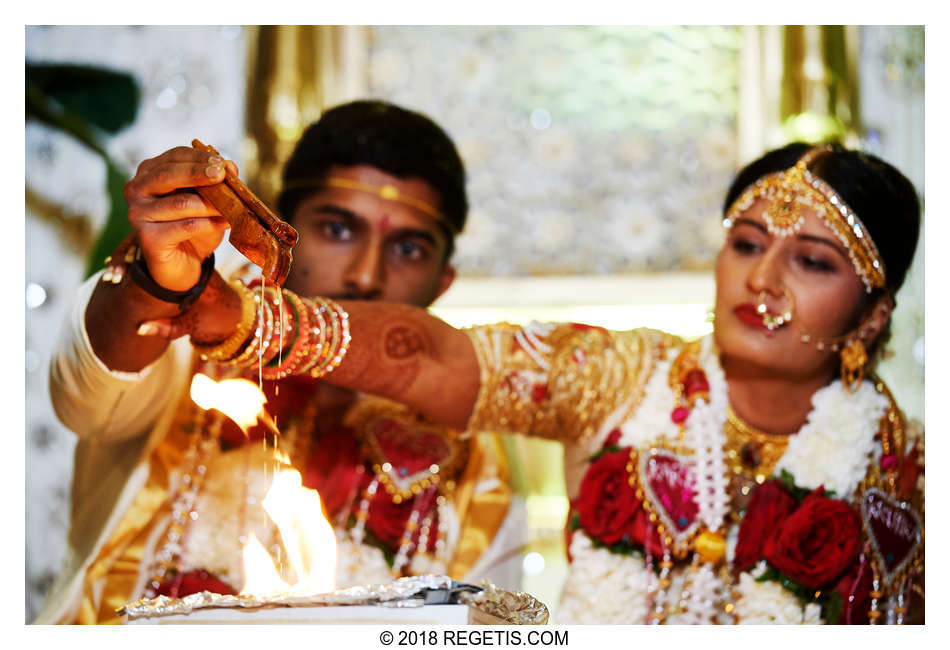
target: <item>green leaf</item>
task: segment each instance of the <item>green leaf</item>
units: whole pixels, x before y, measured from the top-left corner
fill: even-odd
[[[382,553],[387,564],[388,564],[391,569],[395,560],[395,554],[391,549],[368,530],[364,530],[364,537],[363,542],[364,544],[378,548]]]
[[[801,602],[803,606],[809,602],[814,602],[814,599],[810,597],[811,593],[808,589],[793,579],[781,572],[779,572],[779,582],[785,589],[791,593]]]
[[[587,458],[587,462],[593,462],[603,456],[607,454],[614,453],[621,451],[621,447],[614,445],[610,445],[605,447],[591,455]]]
[[[577,511],[573,511],[570,522],[570,526],[571,530],[578,530],[582,528],[582,525],[579,517],[579,513]]]
[[[640,557],[644,557],[644,551],[640,545],[622,541],[611,545],[607,545],[588,535],[594,548],[604,548],[613,553],[621,555]]]
[[[843,600],[841,594],[837,591],[831,591],[829,592],[824,592],[822,596],[818,601],[822,609],[822,617],[828,624],[833,625],[838,623],[843,609]]]
[[[788,492],[799,502],[807,495],[808,491],[798,487],[795,483],[793,475],[785,469],[782,469],[777,478],[787,492]]]
[[[803,611],[808,604],[815,603],[821,607],[821,615],[827,624],[836,624],[843,609],[843,601],[840,594],[835,590],[823,591],[817,599],[814,591],[797,582],[767,562],[766,569],[761,576],[755,578],[756,582],[774,581],[778,583],[798,600]]]
[[[809,597],[809,591],[803,586],[770,564],[766,563],[766,569],[763,574],[756,578],[756,582],[764,582],[769,581],[776,582],[793,595],[802,603],[813,602]]]
[[[89,124],[110,134],[114,134],[134,123],[140,98],[140,91],[134,77],[128,73],[92,66],[64,64],[46,64],[26,63],[26,82],[54,100],[66,110]],[[27,118],[31,117],[28,103]]]
[[[803,488],[796,485],[794,477],[791,473],[783,468],[777,477],[783,486],[799,503],[814,490],[807,488]],[[828,498],[836,498],[835,491],[824,489],[824,495]]]
[[[138,90],[133,78],[127,74],[83,66],[41,65],[27,64],[27,76],[25,86],[26,118],[40,121],[53,128],[66,132],[97,153],[106,164],[106,190],[109,203],[108,217],[87,259],[85,277],[89,276],[102,266],[104,260],[131,231],[128,221],[123,189],[127,176],[110,158],[104,144],[106,133],[112,133],[131,123],[134,118],[138,100]]]
[[[776,581],[776,582],[780,581],[780,572],[771,565],[766,563],[766,569],[763,574],[754,579],[757,582]]]
[[[54,98],[29,81],[25,84],[26,120],[34,119],[44,123],[51,127],[65,132],[72,136],[104,158],[109,158],[103,143],[104,137],[101,131],[96,127],[65,107]]]

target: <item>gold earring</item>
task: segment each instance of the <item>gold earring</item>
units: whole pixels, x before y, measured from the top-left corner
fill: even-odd
[[[862,381],[864,377],[865,367],[868,361],[867,353],[864,345],[860,338],[855,338],[847,344],[841,351],[841,379],[846,389],[851,393],[855,392]]]

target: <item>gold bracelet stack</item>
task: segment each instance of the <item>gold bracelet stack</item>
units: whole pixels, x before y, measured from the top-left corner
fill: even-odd
[[[242,316],[234,333],[221,343],[213,346],[194,346],[203,359],[230,366],[247,367],[261,363],[261,378],[276,380],[295,374],[307,374],[315,378],[324,377],[337,368],[346,356],[351,340],[348,314],[338,303],[324,298],[307,299],[287,290],[270,287],[257,292],[237,281],[232,284],[240,294],[242,302]]]
[[[309,344],[313,331],[308,306],[301,297],[291,292],[283,294],[288,301],[290,308],[287,312],[295,324],[292,340],[286,351],[282,350],[277,356],[266,363],[261,372],[263,379],[278,380],[293,374],[298,374],[300,368],[308,358],[309,350]]]
[[[274,318],[273,311],[264,304],[259,293],[254,292],[254,299],[257,310],[257,326],[254,330],[253,336],[240,353],[228,362],[236,366],[243,366],[258,360],[263,354],[263,341],[270,340],[274,324]]]
[[[331,321],[333,328],[333,339],[326,355],[322,358],[320,363],[311,372],[311,376],[318,377],[328,374],[337,368],[342,362],[349,348],[351,340],[349,325],[349,317],[346,311],[338,304],[324,299],[320,299],[327,310],[332,314]]]
[[[332,324],[325,314],[324,302],[322,298],[314,298],[310,316],[313,322],[311,332],[312,336],[309,347],[307,358],[298,369],[298,373],[305,374],[311,372],[321,361],[332,347],[332,338],[327,334],[332,328]]]
[[[226,340],[214,345],[208,345],[192,344],[203,360],[220,362],[232,358],[247,340],[248,336],[255,327],[257,312],[255,301],[251,291],[242,282],[232,280],[231,285],[241,295],[242,309],[241,318],[234,332]]]

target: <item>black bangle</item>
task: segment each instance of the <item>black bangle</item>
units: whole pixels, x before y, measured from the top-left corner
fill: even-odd
[[[215,264],[214,252],[202,262],[200,279],[192,288],[186,291],[172,291],[157,284],[151,274],[144,259],[140,255],[132,262],[129,269],[132,280],[147,293],[160,300],[178,305],[184,310],[191,306],[199,297],[206,287],[214,270]]]

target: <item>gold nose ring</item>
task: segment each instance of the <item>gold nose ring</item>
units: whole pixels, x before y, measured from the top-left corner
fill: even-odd
[[[763,325],[771,331],[773,331],[791,322],[794,316],[794,300],[791,293],[785,287],[781,290],[786,299],[787,305],[785,311],[778,315],[770,313],[767,305],[765,301],[768,293],[764,290],[759,292],[757,297],[756,312],[762,316]]]

